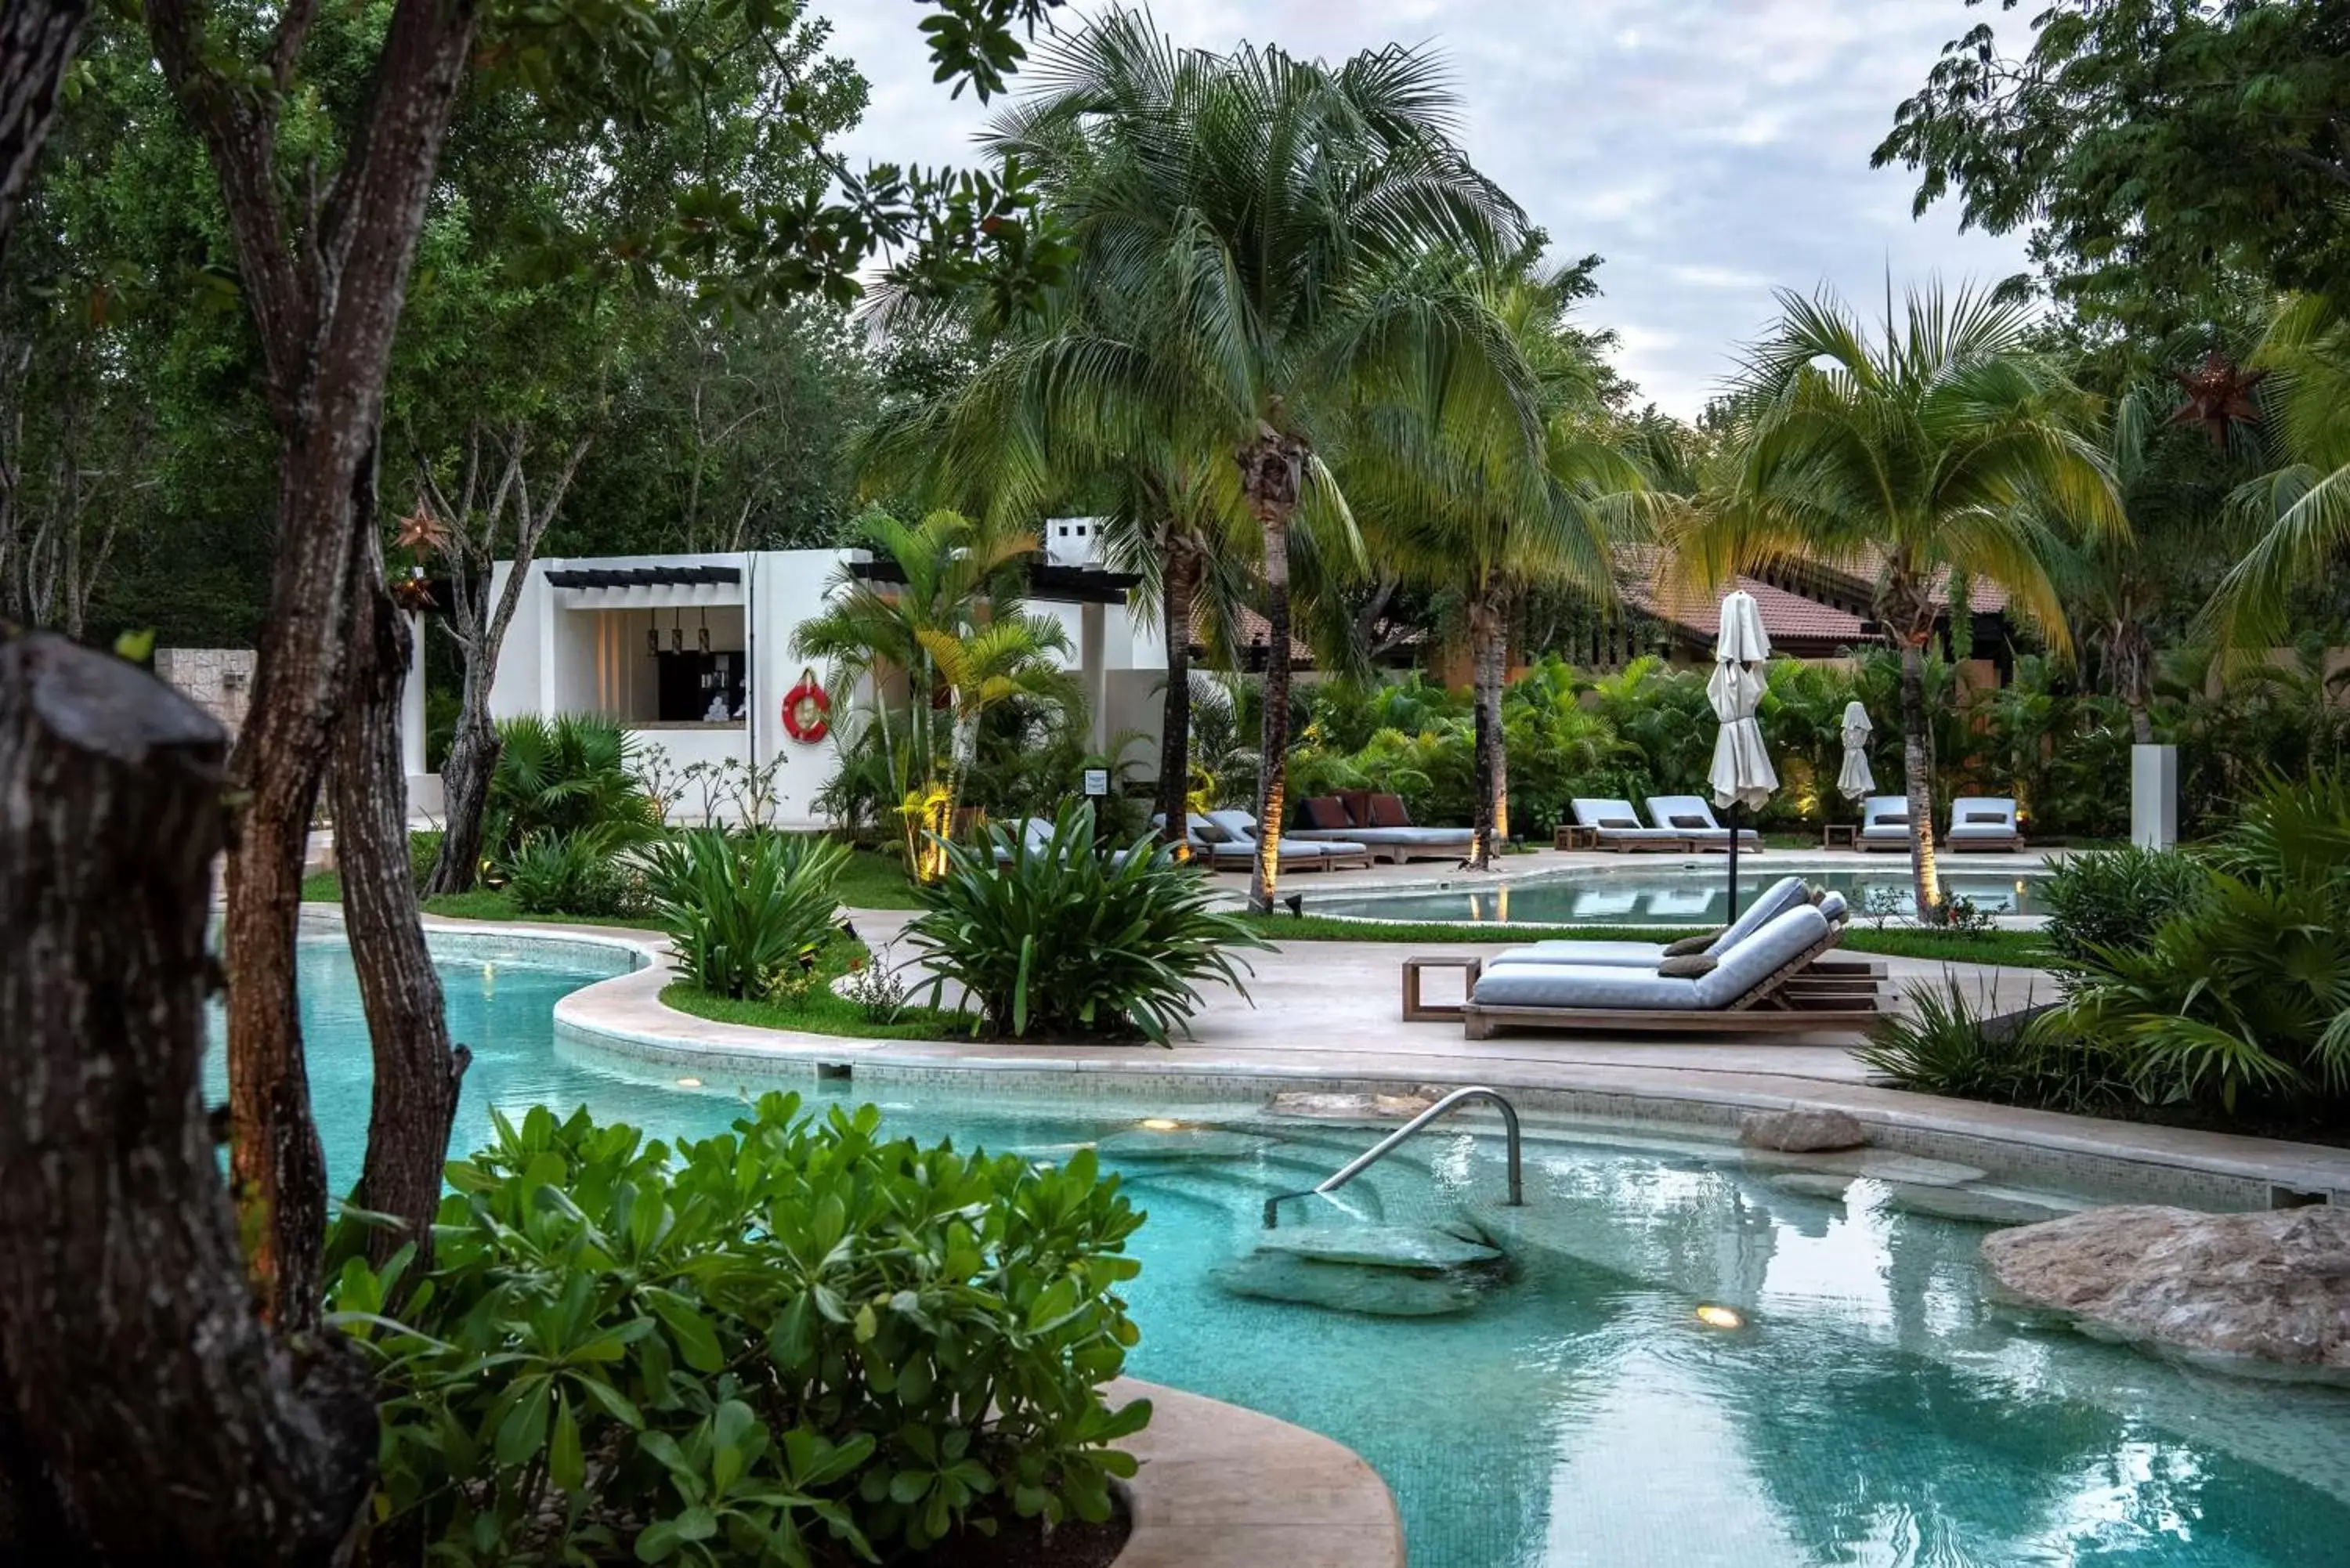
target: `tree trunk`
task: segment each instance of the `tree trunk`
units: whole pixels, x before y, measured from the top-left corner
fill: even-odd
[[[469,892],[475,886],[484,852],[487,800],[503,742],[484,701],[476,703],[470,693],[475,677],[470,666],[465,676],[468,690],[442,772],[443,789],[443,830],[438,854],[423,889],[429,896]]]
[[[406,832],[406,782],[397,714],[410,662],[410,631],[384,581],[369,465],[354,540],[347,698],[336,729],[333,784],[345,920],[372,1045],[371,1107],[364,1165],[351,1199],[356,1208],[391,1220],[368,1229],[363,1251],[378,1265],[409,1241],[420,1254],[408,1278],[420,1277],[429,1259],[451,1133],[470,1052],[450,1042],[441,985],[422,934]]]
[[[1198,551],[1188,537],[1179,534],[1170,537],[1162,579],[1162,618],[1165,640],[1166,683],[1162,702],[1162,725],[1157,809],[1163,817],[1162,839],[1179,857],[1186,855],[1190,742],[1189,642],[1191,607],[1201,565]]]
[[[372,1480],[378,1438],[372,1388],[358,1355],[336,1334],[278,1339],[260,1324],[200,1093],[209,956],[204,944],[213,859],[222,842],[224,738],[211,718],[131,666],[47,636],[0,645],[0,1048],[12,1091],[0,1111],[0,1561],[49,1563],[325,1564],[338,1558]]]
[[[1289,733],[1291,621],[1288,530],[1302,494],[1303,470],[1309,451],[1304,442],[1261,421],[1256,440],[1238,452],[1243,491],[1263,532],[1262,572],[1268,623],[1266,661],[1263,672],[1257,802],[1258,850],[1253,872],[1248,907],[1261,914],[1273,911],[1279,877],[1279,850],[1285,811],[1285,774]]]
[[[2113,625],[2109,646],[2117,693],[2129,712],[2134,741],[2140,744],[2151,743],[2154,738],[2150,717],[2153,654],[2150,637],[2142,622],[2125,619]]]
[[[1910,827],[1913,888],[1918,917],[1922,923],[1939,923],[1941,914],[1941,899],[1936,864],[1933,810],[1931,738],[1924,686],[1923,649],[1915,639],[1906,640],[1901,651],[1901,695],[1904,737],[1904,773]]]
[[[0,253],[4,253],[22,194],[31,179],[55,113],[64,77],[91,8],[87,0],[10,0],[0,15]]]
[[[1473,598],[1468,613],[1471,642],[1477,797],[1475,837],[1469,862],[1475,869],[1492,870],[1507,834],[1506,744],[1502,726],[1502,701],[1507,655],[1509,624],[1507,598],[1504,592],[1489,587]]]

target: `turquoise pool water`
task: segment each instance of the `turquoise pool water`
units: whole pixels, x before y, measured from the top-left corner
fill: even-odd
[[[1727,924],[1731,918],[1724,858],[1715,855],[1684,870],[1674,862],[1615,870],[1574,870],[1411,891],[1321,894],[1318,886],[1301,887],[1309,913],[1394,919],[1653,926]],[[1804,870],[1804,878],[1845,894],[1856,912],[1875,910],[1871,897],[1892,900],[1888,912],[1907,916],[1915,907],[1906,860],[1870,869]],[[1996,915],[2034,915],[2047,912],[2035,902],[2033,877],[1951,868],[1946,861],[1942,879],[1945,890]],[[1739,908],[1787,872],[1767,857],[1741,861]]]
[[[1234,1158],[1180,1162],[1113,1155],[1150,1218],[1138,1237],[1136,1374],[1253,1407],[1330,1434],[1367,1456],[1399,1495],[1416,1568],[1804,1568],[1825,1563],[1946,1568],[2316,1568],[2350,1563],[2350,1393],[2199,1376],[2064,1331],[2014,1326],[1984,1309],[1973,1259],[1981,1228],[1897,1211],[1886,1189],[1863,1181],[1846,1205],[1786,1192],[1725,1148],[1587,1129],[1529,1145],[1526,1210],[1501,1210],[1498,1140],[1461,1133],[1425,1140],[1412,1162],[1388,1161],[1343,1194],[1352,1218],[1402,1220],[1466,1212],[1496,1226],[1515,1219],[1512,1276],[1457,1318],[1376,1319],[1225,1294],[1211,1272],[1257,1241],[1264,1195],[1309,1184],[1371,1141],[1369,1130],[1268,1119],[1243,1106],[1008,1099],[852,1084],[823,1087],[881,1104],[899,1130],[1052,1157],[1105,1136],[1150,1150],[1143,1116],[1211,1121],[1265,1137]],[[493,956],[443,964],[455,1033],[475,1047],[457,1138],[478,1138],[490,1108],[582,1103],[668,1137],[723,1128],[746,1087],[706,1068],[707,1088],[552,1038],[548,1005],[603,968],[517,963]],[[306,949],[303,972],[314,1087],[332,1171],[348,1182],[364,1135],[368,1066],[354,984],[338,949]],[[1692,1315],[1706,1303],[1739,1308],[1749,1325],[1718,1332]]]

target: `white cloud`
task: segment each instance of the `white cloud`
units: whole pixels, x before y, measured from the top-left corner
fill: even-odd
[[[1159,0],[1156,18],[1181,44],[1223,48],[1244,37],[1330,57],[1393,41],[1426,43],[1445,56],[1462,99],[1463,139],[1477,163],[1508,188],[1553,237],[1555,255],[1603,254],[1603,296],[1586,307],[1588,323],[1620,331],[1622,369],[1668,410],[1693,415],[1746,341],[1768,324],[1775,286],[1808,293],[1825,282],[1856,298],[1877,297],[1885,281],[2002,277],[2024,265],[2021,240],[1960,234],[1947,204],[1911,221],[1912,180],[1901,170],[1870,171],[1866,156],[1889,125],[1894,104],[1919,86],[1942,44],[1975,18],[1956,0]],[[834,50],[857,60],[873,84],[873,108],[847,144],[852,157],[931,163],[964,159],[989,110],[933,86],[916,26],[921,13],[901,0],[813,0],[835,23]]]

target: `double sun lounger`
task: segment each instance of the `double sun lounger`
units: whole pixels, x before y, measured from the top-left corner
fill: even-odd
[[[1649,821],[1644,825],[1627,800],[1577,796],[1570,804],[1576,824],[1593,833],[1600,847],[1618,852],[1650,850],[1669,852],[1728,851],[1731,831],[1720,823],[1709,803],[1700,795],[1647,797]],[[1738,843],[1742,852],[1759,852],[1762,846],[1758,834],[1752,828],[1741,828]]]
[[[1187,844],[1193,857],[1218,869],[1247,869],[1259,853],[1258,825],[1252,814],[1236,810],[1221,810],[1187,817]],[[1374,858],[1373,850],[1364,843],[1332,839],[1304,839],[1295,832],[1283,834],[1275,852],[1284,869],[1334,869],[1343,867],[1370,867]],[[1153,827],[1164,828],[1164,815],[1153,815]]]
[[[1942,846],[1956,851],[2022,850],[2025,846],[2019,821],[2017,802],[2006,797],[1960,797],[1951,802],[1950,828],[1940,841]],[[1909,846],[1909,805],[1905,795],[1868,797],[1863,804],[1863,824],[1856,837],[1856,846],[1861,850],[1906,852]]]
[[[1366,847],[1373,857],[1401,864],[1410,857],[1461,858],[1469,853],[1474,842],[1474,829],[1414,826],[1400,796],[1353,791],[1347,795],[1309,798],[1300,804],[1303,825],[1284,834],[1284,844],[1293,841],[1354,844]]]
[[[1814,898],[1800,878],[1787,877],[1763,891],[1738,919],[1692,953],[1671,954],[1660,944],[1589,940],[1543,941],[1503,953],[1484,966],[1461,1012],[1466,1037],[1483,1039],[1502,1026],[1594,1032],[1657,1031],[1740,1033],[1764,1031],[1861,1031],[1885,1013],[1882,963],[1868,960],[1826,957],[1840,940],[1848,915],[1843,898],[1830,891]]]

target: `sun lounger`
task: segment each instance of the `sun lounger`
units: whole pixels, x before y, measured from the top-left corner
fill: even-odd
[[[1035,817],[1019,818],[1016,824],[993,824],[988,834],[993,841],[993,858],[998,867],[1010,866],[1015,858],[1014,849],[1004,840],[1003,829],[1016,826],[1016,840],[1022,852],[1040,857],[1049,851],[1055,826],[1054,819]],[[1111,850],[1111,863],[1122,867],[1131,852],[1128,848]]]
[[[1651,822],[1657,828],[1679,832],[1692,849],[1727,852],[1731,839],[1730,830],[1721,826],[1708,801],[1699,795],[1651,796],[1645,800]],[[1739,842],[1742,852],[1760,853],[1763,847],[1759,835],[1753,828],[1741,828]]]
[[[1843,927],[1807,902],[1781,913],[1721,953],[1711,972],[1692,978],[1659,975],[1654,970],[1596,964],[1525,962],[1498,965],[1483,971],[1461,1012],[1466,1037],[1482,1040],[1502,1026],[1603,1033],[1635,1031],[1738,1033],[1811,1030],[1859,1032],[1885,1014],[1881,966],[1872,962],[1815,970],[1814,966],[1839,940]]]
[[[1910,845],[1908,804],[1906,796],[1874,796],[1863,801],[1863,823],[1855,841],[1856,849],[1871,851],[1908,851]]]
[[[1944,843],[1953,851],[2021,850],[2025,845],[2019,826],[2017,804],[2013,799],[2000,797],[1960,797],[1951,804],[1950,829]]]
[[[1665,943],[1583,939],[1542,940],[1504,951],[1484,962],[1487,971],[1515,964],[1579,964],[1652,970],[1666,957]],[[1777,917],[1808,902],[1808,889],[1802,877],[1786,877],[1760,892],[1742,913],[1701,950],[1717,958]],[[1842,924],[1846,909],[1843,897],[1830,892],[1819,906],[1833,923]]]
[[[1280,838],[1277,854],[1282,866],[1334,870],[1343,866],[1369,867],[1375,860],[1368,846],[1353,840],[1300,839],[1285,833]],[[1258,824],[1253,815],[1232,808],[1204,813],[1205,820],[1234,840],[1245,845],[1252,859],[1258,846]]]
[[[1301,803],[1300,813],[1305,826],[1288,830],[1283,839],[1355,843],[1367,846],[1374,856],[1400,865],[1411,857],[1456,858],[1466,855],[1474,844],[1473,828],[1421,826],[1412,824],[1401,797],[1388,794],[1364,796],[1369,821],[1358,821],[1340,796],[1315,797]]]
[[[1576,796],[1570,804],[1576,823],[1593,833],[1600,847],[1620,853],[1648,850],[1677,852],[1688,849],[1688,836],[1677,830],[1644,826],[1627,800]]]

